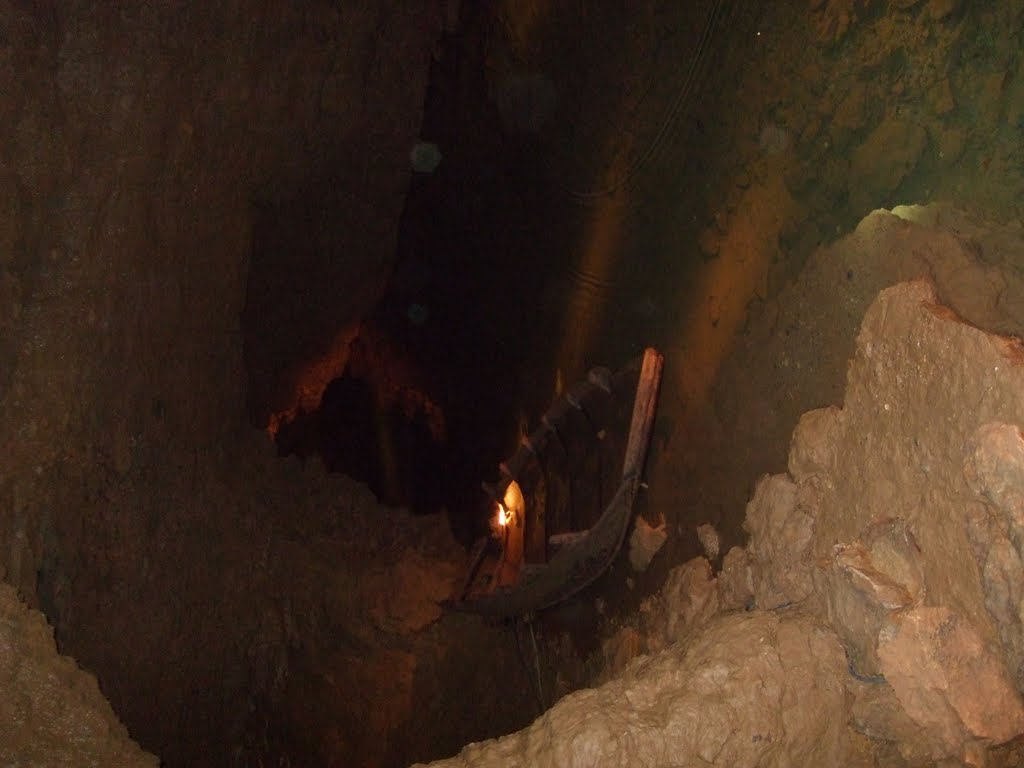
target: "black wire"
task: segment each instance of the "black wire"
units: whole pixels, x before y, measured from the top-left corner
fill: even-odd
[[[517,652],[527,678],[536,703],[538,706],[538,715],[543,714],[547,708],[543,698],[542,693],[539,688],[539,680],[534,682],[534,669],[532,669],[526,656],[520,636],[519,627],[528,623],[527,620],[521,617],[511,618],[513,631],[516,641]]]

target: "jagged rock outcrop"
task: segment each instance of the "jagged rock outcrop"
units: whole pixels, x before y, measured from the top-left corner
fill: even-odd
[[[640,629],[625,628],[604,645],[607,663],[622,665],[631,652],[648,651],[599,688],[570,694],[526,731],[469,748],[443,765],[619,765],[711,764],[720,765],[860,764],[929,765],[941,760],[984,766],[992,749],[1024,733],[1020,672],[1022,560],[1021,518],[1024,502],[1024,350],[1017,340],[980,331],[940,303],[931,284],[921,279],[882,291],[863,319],[842,405],[806,413],[793,435],[789,472],[763,478],[747,509],[750,545],[732,550],[716,583],[702,558],[676,569],[663,594],[646,605]]]
[[[570,694],[527,729],[497,740],[467,747],[459,756],[432,764],[440,768],[460,768],[466,766],[529,766],[559,768],[606,766],[654,766],[695,764],[722,766],[836,765],[845,745],[844,722],[833,715],[843,710],[845,662],[838,640],[805,614],[759,612],[715,618],[690,644],[678,643],[653,656],[637,659],[617,678],[600,687]]]
[[[910,763],[951,758],[980,765],[986,746],[1002,743],[1024,732],[1024,705],[1020,692],[1020,603],[1009,597],[1024,590],[1024,572],[1011,566],[1020,559],[1020,543],[1014,532],[1024,472],[1020,433],[1024,420],[1024,351],[1015,339],[984,333],[941,305],[930,283],[921,280],[885,290],[864,316],[842,408],[832,407],[804,415],[794,435],[789,473],[763,481],[791,486],[810,525],[810,536],[773,540],[754,533],[744,569],[758,605],[805,600],[842,637],[854,676],[890,688],[913,728],[860,724],[864,733],[892,741]],[[791,520],[798,505],[786,497],[765,505],[755,498],[748,512],[748,524],[766,515]]]
[[[3,765],[96,767],[155,768],[160,764],[156,757],[143,751],[130,737],[101,692],[94,677],[80,669],[71,658],[57,654],[52,629],[41,614],[24,605],[10,586],[0,584],[0,761]]]

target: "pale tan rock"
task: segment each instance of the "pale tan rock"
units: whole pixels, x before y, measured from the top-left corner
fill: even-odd
[[[661,549],[667,540],[667,531],[664,521],[657,526],[651,526],[642,516],[638,516],[629,543],[629,560],[634,571],[639,572],[645,571],[655,556]]]
[[[656,605],[647,624],[647,633],[650,650],[655,651],[686,639],[707,622],[718,611],[718,593],[710,564],[705,558],[697,557],[672,570],[658,597]]]
[[[95,677],[79,668],[72,658],[58,654],[51,629],[42,614],[27,607],[18,598],[13,587],[0,583],[0,762],[4,766],[158,766],[157,757],[143,751],[130,737],[101,693]]]
[[[1015,538],[1019,541],[1024,537],[1024,436],[1016,425],[993,422],[981,426],[972,436],[964,466],[964,474],[968,482],[975,491],[989,500],[1005,517]]]
[[[835,406],[830,406],[825,408],[809,411],[801,417],[794,432],[789,456],[788,467],[791,476],[798,482],[813,476],[821,475],[835,468],[836,459],[833,433],[842,417],[842,410]]]
[[[922,595],[922,579],[918,552],[904,521],[897,519],[870,526],[854,543],[835,545],[830,565],[822,584],[831,624],[843,640],[854,672],[864,676],[875,676],[881,672],[877,654],[877,638],[893,611],[905,609],[916,603]]]
[[[788,579],[803,566],[812,574],[815,587],[806,604],[826,616],[845,643],[852,671],[868,680],[887,678],[897,691],[901,715],[890,701],[862,705],[861,731],[888,743],[913,764],[943,759],[979,762],[991,745],[1021,732],[1017,686],[1024,650],[1021,610],[1024,582],[1018,527],[1024,505],[1024,444],[1016,425],[1024,423],[1024,355],[1015,341],[983,332],[942,306],[929,283],[918,281],[883,290],[864,317],[841,408],[810,413],[800,420],[789,454],[793,478],[783,476],[758,489],[748,508],[751,537],[747,555],[730,553],[718,587],[723,605],[742,590],[746,572],[756,598],[780,600]],[[1015,323],[993,303],[998,292],[983,287],[992,274],[966,269],[964,280],[979,280],[972,295],[958,294],[959,306],[976,318]],[[791,557],[801,546],[783,546],[797,508],[812,522],[810,539],[801,558]],[[931,608],[937,605],[950,616],[945,639],[917,626]],[[949,261],[938,250],[934,270],[953,289]]]
[[[713,560],[717,558],[720,552],[720,540],[717,532],[713,525],[707,523],[697,526],[696,532],[700,543],[708,559]]]
[[[1024,731],[1024,704],[1009,678],[997,647],[990,646],[966,619],[943,606],[918,608],[896,615],[893,624],[881,634],[878,651],[884,674],[906,712],[930,738],[937,751],[934,757],[960,756],[969,742],[984,739],[996,743],[1007,741]]]
[[[845,659],[836,637],[803,614],[754,612],[721,617],[699,634],[691,645],[676,644],[659,653],[631,664],[622,676],[600,687],[569,694],[527,729],[502,738],[467,746],[458,756],[431,764],[437,767],[458,768],[477,766],[549,768],[692,765],[744,768],[807,765],[841,765],[846,745]]]
[[[788,475],[764,476],[756,487],[753,498],[748,505],[745,526],[752,538],[747,548],[752,560],[754,594],[759,607],[768,609],[800,601],[808,596],[812,588],[809,566],[805,559],[814,531],[814,520],[801,506],[798,500],[798,487]]]
[[[722,377],[734,383],[721,397],[722,433],[732,435],[728,443],[730,462],[727,481],[735,487],[749,487],[767,469],[785,465],[793,431],[803,414],[830,404],[843,404],[849,365],[855,354],[855,341],[865,313],[880,291],[898,282],[926,275],[935,282],[938,299],[970,323],[987,330],[1024,337],[1024,284],[1017,266],[1024,244],[1020,225],[996,225],[962,213],[945,205],[899,207],[895,214],[879,210],[866,217],[850,235],[832,245],[812,253],[800,278],[759,310],[755,304],[750,329],[740,341],[735,358],[724,363]],[[852,541],[862,526],[828,543]],[[728,514],[742,514],[742,503],[734,501]],[[880,513],[891,517],[904,511],[891,509]],[[950,399],[957,411],[963,410],[963,403]],[[838,178],[848,180],[848,168]]]
[[[849,470],[833,472],[819,487],[822,507],[832,513],[817,515],[814,556],[828,558],[835,543],[853,541],[867,526],[898,514],[912,531],[921,553],[922,583],[932,601],[962,612],[988,637],[995,640],[996,630],[984,606],[982,584],[967,529],[964,500],[974,496],[962,476],[963,448],[976,429],[997,413],[1023,415],[1024,403],[1018,394],[1024,390],[1024,372],[1007,362],[1007,343],[967,325],[939,306],[932,288],[925,282],[914,282],[883,291],[867,313],[857,344],[857,355],[851,366],[841,429],[835,434],[835,450]]]
[[[945,308],[929,282],[917,281],[884,290],[869,307],[858,334],[845,391],[835,397],[844,405],[807,414],[794,433],[789,464],[792,474],[762,477],[748,506],[749,545],[728,551],[714,587],[720,610],[802,602],[800,609],[833,628],[793,621],[792,631],[768,633],[762,642],[767,654],[814,656],[805,646],[841,634],[840,674],[834,678],[809,669],[789,669],[795,691],[805,691],[805,676],[839,684],[855,704],[851,722],[860,735],[842,738],[842,755],[789,758],[792,765],[876,765],[985,764],[993,745],[1022,732],[1020,696],[1013,681],[1020,633],[1021,559],[1012,528],[1016,508],[1016,433],[1002,425],[1024,424],[1024,356],[1015,342],[980,331]],[[759,611],[714,617],[705,626],[696,600],[703,563],[673,575],[678,637],[692,637],[692,646],[668,645],[656,656],[631,660],[623,676],[590,693],[514,736],[468,749],[447,765],[511,765],[636,764],[695,764],[771,765],[780,753],[750,755],[724,736],[727,719],[739,733],[770,718],[761,708],[778,706],[776,680],[734,643],[727,659],[699,649],[712,642],[735,643],[746,621],[762,621]],[[928,259],[906,268],[926,267],[969,320],[1016,328],[1021,311],[1000,297],[1008,282],[970,255],[978,247],[991,263],[1013,263],[1012,243],[987,240],[956,218],[957,236],[943,234],[928,241]],[[924,247],[923,229],[949,213],[930,208],[901,210],[902,221],[888,214],[872,214],[844,246],[841,281],[862,275],[855,251],[885,243],[887,257],[901,243]],[[649,688],[654,675],[665,681],[673,674],[692,675],[691,690],[700,693],[699,709],[684,693],[672,702],[672,711],[704,735],[701,741],[669,739],[653,705],[670,694]],[[729,697],[730,681],[753,670],[761,677],[759,695],[740,704]],[[808,724],[806,712],[791,709],[793,720],[778,748],[787,749]],[[645,634],[668,636],[669,612],[653,609]],[[715,678],[724,688],[705,687]],[[837,260],[826,252],[820,263]]]
[[[722,569],[717,578],[719,593],[719,601],[723,610],[734,610],[747,609],[753,604],[754,596],[753,577],[749,553],[745,548],[732,547],[723,560]]]

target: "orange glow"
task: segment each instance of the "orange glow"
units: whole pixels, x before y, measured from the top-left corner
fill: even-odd
[[[523,495],[518,483],[511,481],[506,489],[503,500],[503,504],[498,505],[505,511],[506,524],[510,524],[517,523],[521,525],[525,508],[525,503]]]
[[[765,238],[763,232],[778,232],[787,216],[792,215],[795,205],[784,184],[783,173],[764,173],[765,181],[746,190],[732,216],[728,232],[723,236],[718,256],[704,266],[692,279],[692,286],[680,302],[689,309],[681,328],[677,343],[685,352],[689,396],[702,400],[708,397],[722,363],[736,342],[746,321],[748,303],[757,297],[766,298],[769,268],[780,256],[777,238]]]
[[[566,311],[563,321],[562,344],[555,364],[573,377],[581,371],[586,354],[604,314],[609,291],[614,279],[616,256],[621,246],[628,197],[624,189],[594,201],[584,237],[585,243],[576,270],[583,277],[568,299]],[[606,151],[612,158],[608,168],[595,187],[613,189],[629,171],[628,161],[631,145],[623,147],[617,145]]]
[[[309,413],[319,407],[321,398],[328,384],[342,373],[348,360],[350,345],[353,339],[359,334],[360,326],[356,324],[343,329],[336,334],[328,349],[319,357],[300,366],[291,372],[290,380],[291,388],[287,400],[278,411],[270,415],[267,431],[271,438],[275,437],[280,426],[294,419],[299,410]]]
[[[515,583],[518,577],[524,554],[524,541],[525,501],[520,488],[516,482],[511,481],[505,491],[503,501],[498,503],[498,513],[495,519],[496,526],[495,533],[502,538],[502,553],[495,572],[494,586],[507,586]]]

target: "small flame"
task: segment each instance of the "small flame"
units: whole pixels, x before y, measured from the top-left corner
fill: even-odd
[[[498,507],[497,522],[500,527],[505,527],[509,521],[509,517],[507,512],[504,506],[500,503],[498,503]]]

